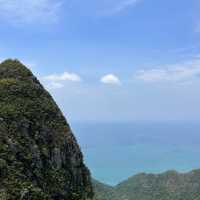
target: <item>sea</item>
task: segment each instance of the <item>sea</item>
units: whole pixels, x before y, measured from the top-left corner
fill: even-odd
[[[93,177],[94,178],[102,182],[113,186],[136,174],[144,172],[147,173],[159,173],[171,170],[176,170],[180,172],[187,172],[191,170],[200,168],[200,122],[179,122],[175,121],[161,122],[143,122],[103,122],[99,123],[93,122],[72,122],[72,129],[81,147],[84,157],[85,162],[90,170]]]

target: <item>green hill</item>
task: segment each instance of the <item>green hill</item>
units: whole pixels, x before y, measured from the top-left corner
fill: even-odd
[[[169,171],[165,173],[161,174],[141,174],[134,176],[114,187],[110,187],[99,183],[97,184],[93,184],[96,195],[96,200],[200,200],[200,170],[195,170],[188,173],[183,174],[173,171]],[[113,195],[107,195],[111,193]]]
[[[113,200],[111,199],[117,200],[121,200],[118,197],[114,187],[112,187],[108,185],[101,183],[98,181],[93,179],[92,183],[93,185],[93,187],[95,191],[95,200]]]
[[[7,60],[0,64],[0,200],[87,200],[91,199],[93,194],[89,171],[85,166],[83,162],[83,157],[81,151],[71,130],[63,115],[50,95],[27,68],[17,60]]]

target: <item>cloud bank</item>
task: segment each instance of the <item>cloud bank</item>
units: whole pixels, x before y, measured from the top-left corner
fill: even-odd
[[[185,62],[172,65],[164,66],[159,67],[145,70],[140,70],[136,72],[135,77],[136,79],[141,80],[145,82],[175,82],[190,81],[196,79],[200,77],[200,59],[197,59],[193,60]]]

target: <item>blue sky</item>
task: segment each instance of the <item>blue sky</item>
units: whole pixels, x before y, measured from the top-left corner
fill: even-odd
[[[197,0],[170,0],[166,1],[156,0],[62,0],[0,0],[0,59],[10,58],[18,58],[31,68],[55,98],[57,102],[70,121],[121,121],[144,120],[162,121],[167,120],[198,120],[200,116],[200,94],[199,90],[200,82],[200,16],[199,12],[200,4]]]

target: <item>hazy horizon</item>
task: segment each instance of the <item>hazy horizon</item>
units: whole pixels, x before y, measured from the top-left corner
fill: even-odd
[[[109,185],[115,185],[138,173],[159,173],[171,170],[175,170],[179,172],[186,172],[200,168],[200,159],[198,159],[200,151],[199,148],[200,137],[199,133],[200,127],[200,122],[177,122],[159,122],[151,123],[147,122],[117,123],[73,123],[72,121],[71,126],[73,131],[80,145],[84,155],[85,161],[91,171],[94,178]]]

